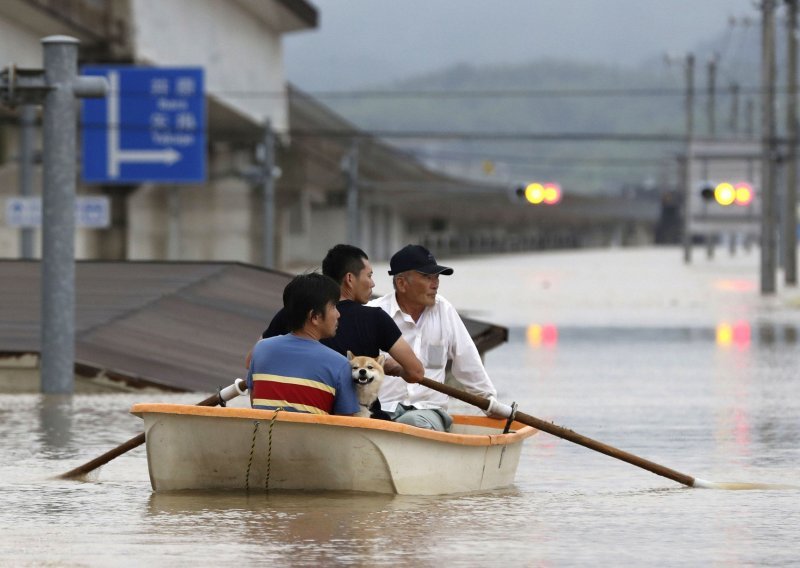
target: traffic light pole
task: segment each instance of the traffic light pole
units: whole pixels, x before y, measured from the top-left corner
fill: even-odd
[[[707,109],[708,131],[709,137],[713,139],[716,135],[716,86],[717,64],[716,56],[712,56],[708,62],[707,93]]]
[[[774,294],[776,290],[776,224],[775,175],[774,162],[776,154],[775,125],[775,43],[774,39],[775,23],[775,9],[774,0],[762,0],[762,197],[760,287],[762,294]]]
[[[692,145],[694,122],[694,55],[690,53],[686,58],[685,66],[686,78],[686,98],[685,102],[686,118],[686,151],[683,174],[684,190],[684,222],[683,235],[684,263],[691,264],[692,248],[691,234],[689,230],[691,213],[690,205],[691,199],[691,186]]]
[[[788,6],[787,25],[787,66],[788,99],[787,106],[787,132],[789,141],[787,155],[786,186],[783,222],[784,263],[784,281],[787,286],[797,286],[797,153],[798,133],[797,110],[797,53],[798,41],[796,35],[798,31],[797,27],[798,11],[797,0],[786,0]]]

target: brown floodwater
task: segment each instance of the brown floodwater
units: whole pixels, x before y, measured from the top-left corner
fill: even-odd
[[[489,563],[518,566],[647,565],[729,566],[797,565],[796,528],[800,522],[800,492],[796,489],[737,491],[693,489],[541,432],[526,442],[514,486],[502,490],[444,497],[419,497],[330,493],[152,493],[143,447],[109,463],[87,482],[65,481],[54,477],[141,432],[141,421],[127,412],[135,401],[197,402],[198,394],[125,394],[70,396],[0,395],[0,566],[62,566],[313,565],[484,565]],[[511,326],[510,342],[488,354],[486,364],[504,402],[516,401],[523,411],[703,480],[799,485],[800,481],[800,313],[789,296],[759,300],[754,260],[717,258],[715,266],[683,267],[678,250],[664,251],[606,251],[448,260],[456,275],[442,279],[441,293],[476,316]]]

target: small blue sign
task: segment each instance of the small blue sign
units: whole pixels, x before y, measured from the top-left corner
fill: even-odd
[[[82,69],[82,74],[106,77],[110,88],[107,97],[82,99],[82,178],[85,183],[124,184],[148,182],[190,183],[206,181],[206,119],[203,69],[199,68],[154,68],[127,66],[87,66]]]
[[[77,196],[75,202],[75,218],[76,226],[84,228],[107,228],[111,226],[110,211],[110,199],[106,196]],[[37,228],[42,226],[42,197],[13,197],[6,200],[5,220],[7,225],[14,228]]]

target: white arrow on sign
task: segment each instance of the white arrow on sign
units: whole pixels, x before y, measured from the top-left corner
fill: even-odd
[[[164,163],[168,165],[172,165],[181,159],[181,153],[171,148],[167,148],[162,150],[117,150],[117,163],[128,162],[141,162]]]
[[[107,97],[107,122],[108,126],[107,137],[107,171],[110,178],[118,178],[120,174],[120,163],[163,163],[171,166],[182,158],[182,154],[173,148],[166,148],[162,150],[124,150],[120,148],[120,106],[119,73],[115,71],[109,71],[108,76],[111,91]]]

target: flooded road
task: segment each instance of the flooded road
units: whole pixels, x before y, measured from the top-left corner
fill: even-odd
[[[504,564],[516,566],[661,565],[789,566],[798,564],[795,542],[800,513],[800,490],[727,491],[690,489],[630,465],[540,432],[525,444],[514,487],[498,491],[446,497],[401,497],[347,494],[153,494],[150,488],[143,447],[104,466],[92,481],[80,483],[52,478],[141,432],[141,421],[127,412],[132,403],[145,401],[196,402],[206,395],[117,394],[46,397],[38,395],[0,395],[0,564],[12,566],[177,566],[231,563],[241,565],[457,565]],[[685,267],[676,248],[496,256],[482,259],[439,259],[455,269],[455,276],[442,278],[440,292],[470,316],[510,326],[510,341],[487,355],[486,364],[503,401],[516,401],[523,411],[692,476],[710,480],[800,484],[800,308],[791,292],[764,299],[758,296],[757,257],[719,258]],[[391,287],[379,264],[376,293]]]

